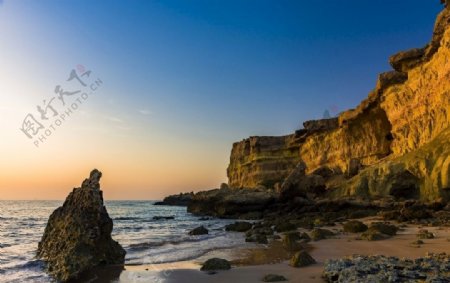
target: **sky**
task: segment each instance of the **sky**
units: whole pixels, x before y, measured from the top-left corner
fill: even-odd
[[[0,127],[0,199],[62,199],[96,167],[104,173],[101,183],[105,199],[159,199],[168,194],[214,188],[227,181],[226,172],[232,143],[253,135],[286,135],[302,127],[302,121],[321,118],[327,109],[333,116],[357,105],[375,85],[378,73],[391,70],[387,58],[398,51],[425,45],[431,38],[435,17],[442,8],[438,0],[318,1],[296,0],[159,0],[108,1],[92,0],[2,0],[0,4]],[[60,115],[76,106],[63,121]],[[44,111],[45,121],[37,107]]]

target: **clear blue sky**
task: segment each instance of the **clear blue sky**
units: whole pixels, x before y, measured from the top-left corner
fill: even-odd
[[[191,128],[195,125],[209,132],[224,128],[240,134],[235,138],[253,134],[276,134],[289,133],[307,119],[320,117],[325,109],[335,105],[340,110],[355,106],[374,87],[377,74],[390,68],[387,62],[388,56],[400,50],[424,45],[430,38],[435,16],[442,7],[438,1],[412,0],[380,0],[376,1],[346,0],[302,1],[268,0],[116,1],[31,1],[21,3],[53,32],[45,32],[44,46],[52,49],[52,56],[83,63],[97,69],[105,80],[115,84],[117,99],[125,100],[127,105],[147,104],[151,111],[165,115],[168,121]],[[47,54],[43,51],[36,54],[38,61]]]
[[[193,154],[182,158],[188,168],[200,162],[208,163],[209,171],[203,175],[214,176],[202,183],[186,182],[186,187],[209,186],[226,180],[225,171],[232,142],[254,135],[275,135],[288,134],[299,128],[304,120],[321,118],[327,108],[333,114],[356,106],[375,85],[378,73],[390,70],[387,57],[401,50],[422,46],[430,40],[435,17],[442,8],[438,0],[344,0],[313,1],[299,0],[211,0],[169,1],[31,0],[0,0],[0,20],[2,76],[3,89],[22,98],[13,106],[22,117],[62,80],[73,66],[81,63],[96,72],[105,83],[102,93],[83,109],[84,113],[100,114],[116,126],[99,125],[100,117],[86,115],[83,121],[94,126],[89,130],[76,127],[76,122],[61,131],[60,137],[69,136],[65,141],[87,133],[93,139],[117,140],[119,136],[125,139],[122,144],[132,144],[133,148],[167,146],[158,152],[180,150],[174,157],[188,151]],[[74,144],[80,159],[91,141],[84,139]],[[56,140],[46,148],[49,155],[58,144]],[[160,161],[150,159],[141,161],[144,167]],[[146,183],[135,186],[141,188],[165,185]],[[2,101],[10,101],[11,94],[2,92]],[[111,134],[98,137],[103,129],[110,129]],[[17,135],[18,120],[10,129]],[[119,144],[110,146],[105,156],[111,152]],[[201,169],[194,177],[201,180]],[[10,144],[17,147],[17,142],[11,139]],[[197,158],[210,154],[206,160]]]

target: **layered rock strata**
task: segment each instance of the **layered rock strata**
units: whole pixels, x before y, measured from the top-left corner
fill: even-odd
[[[327,188],[333,191],[332,196],[352,195],[383,196],[389,195],[395,197],[418,198],[424,200],[448,199],[450,184],[449,152],[450,142],[447,138],[450,124],[450,16],[450,8],[446,6],[437,18],[430,43],[423,47],[397,53],[389,59],[394,70],[379,75],[375,88],[356,108],[343,112],[338,118],[304,122],[304,128],[291,135],[280,137],[253,137],[234,144],[231,152],[230,163],[227,171],[230,188],[256,188],[261,186],[277,189],[295,169],[299,162],[304,162],[307,175],[319,171],[344,176],[339,179],[333,179],[331,187],[327,182]]]

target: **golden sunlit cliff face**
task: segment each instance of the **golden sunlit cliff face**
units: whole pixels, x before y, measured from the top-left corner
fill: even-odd
[[[263,186],[270,187],[286,178],[292,169],[300,160],[298,153],[299,147],[298,137],[294,135],[278,137],[251,137],[240,142],[234,144],[231,155],[231,161],[227,171],[229,178],[229,184],[233,187],[244,187],[255,188],[261,185]]]
[[[447,6],[438,16],[431,42],[423,48],[398,53],[389,59],[394,70],[380,75],[375,89],[356,108],[340,114],[335,123],[316,128],[306,122],[304,130],[297,131],[291,138],[294,142],[287,147],[272,147],[263,145],[257,150],[240,150],[248,145],[249,139],[234,144],[228,170],[229,186],[239,188],[250,188],[260,185],[271,184],[274,188],[276,182],[282,182],[288,173],[294,169],[297,159],[305,162],[308,173],[313,173],[320,169],[327,168],[335,174],[343,176],[337,184],[329,185],[328,189],[334,196],[351,195],[365,195],[369,196],[397,194],[429,200],[441,198],[449,199],[450,182],[450,10]],[[269,150],[271,158],[270,170],[265,170],[267,158],[261,158],[261,153]],[[282,169],[278,179],[273,177],[278,163]],[[285,160],[286,150],[299,148],[295,155],[291,150]],[[322,124],[327,120],[319,120],[311,123]],[[257,140],[265,137],[252,137],[253,143]]]

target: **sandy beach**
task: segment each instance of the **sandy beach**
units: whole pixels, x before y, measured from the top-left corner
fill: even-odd
[[[270,254],[276,257],[283,255],[282,251],[274,252],[274,247],[264,247],[250,252],[245,250],[235,251],[226,250],[209,253],[196,260],[176,263],[135,266],[126,266],[120,275],[119,282],[125,283],[138,282],[190,283],[207,282],[261,282],[262,277],[268,274],[277,274],[285,276],[290,282],[326,282],[321,278],[324,262],[328,259],[336,259],[355,254],[370,255],[382,255],[413,259],[424,256],[428,253],[450,253],[450,247],[449,243],[450,227],[424,227],[435,235],[434,239],[424,240],[424,244],[419,247],[410,244],[417,239],[416,233],[423,227],[416,225],[408,225],[399,231],[397,235],[385,240],[376,241],[356,240],[358,234],[341,233],[334,238],[309,243],[310,253],[317,262],[317,264],[301,268],[290,267],[287,260],[272,264],[258,264],[270,259],[277,262],[278,258],[270,258]],[[245,262],[250,265],[233,266],[231,270],[218,272],[214,274],[209,274],[200,271],[201,262],[216,255],[234,262]],[[334,230],[341,230],[341,225],[326,228]],[[376,219],[364,219],[365,224]],[[244,259],[254,258],[253,264]],[[237,260],[240,256],[242,260]]]

